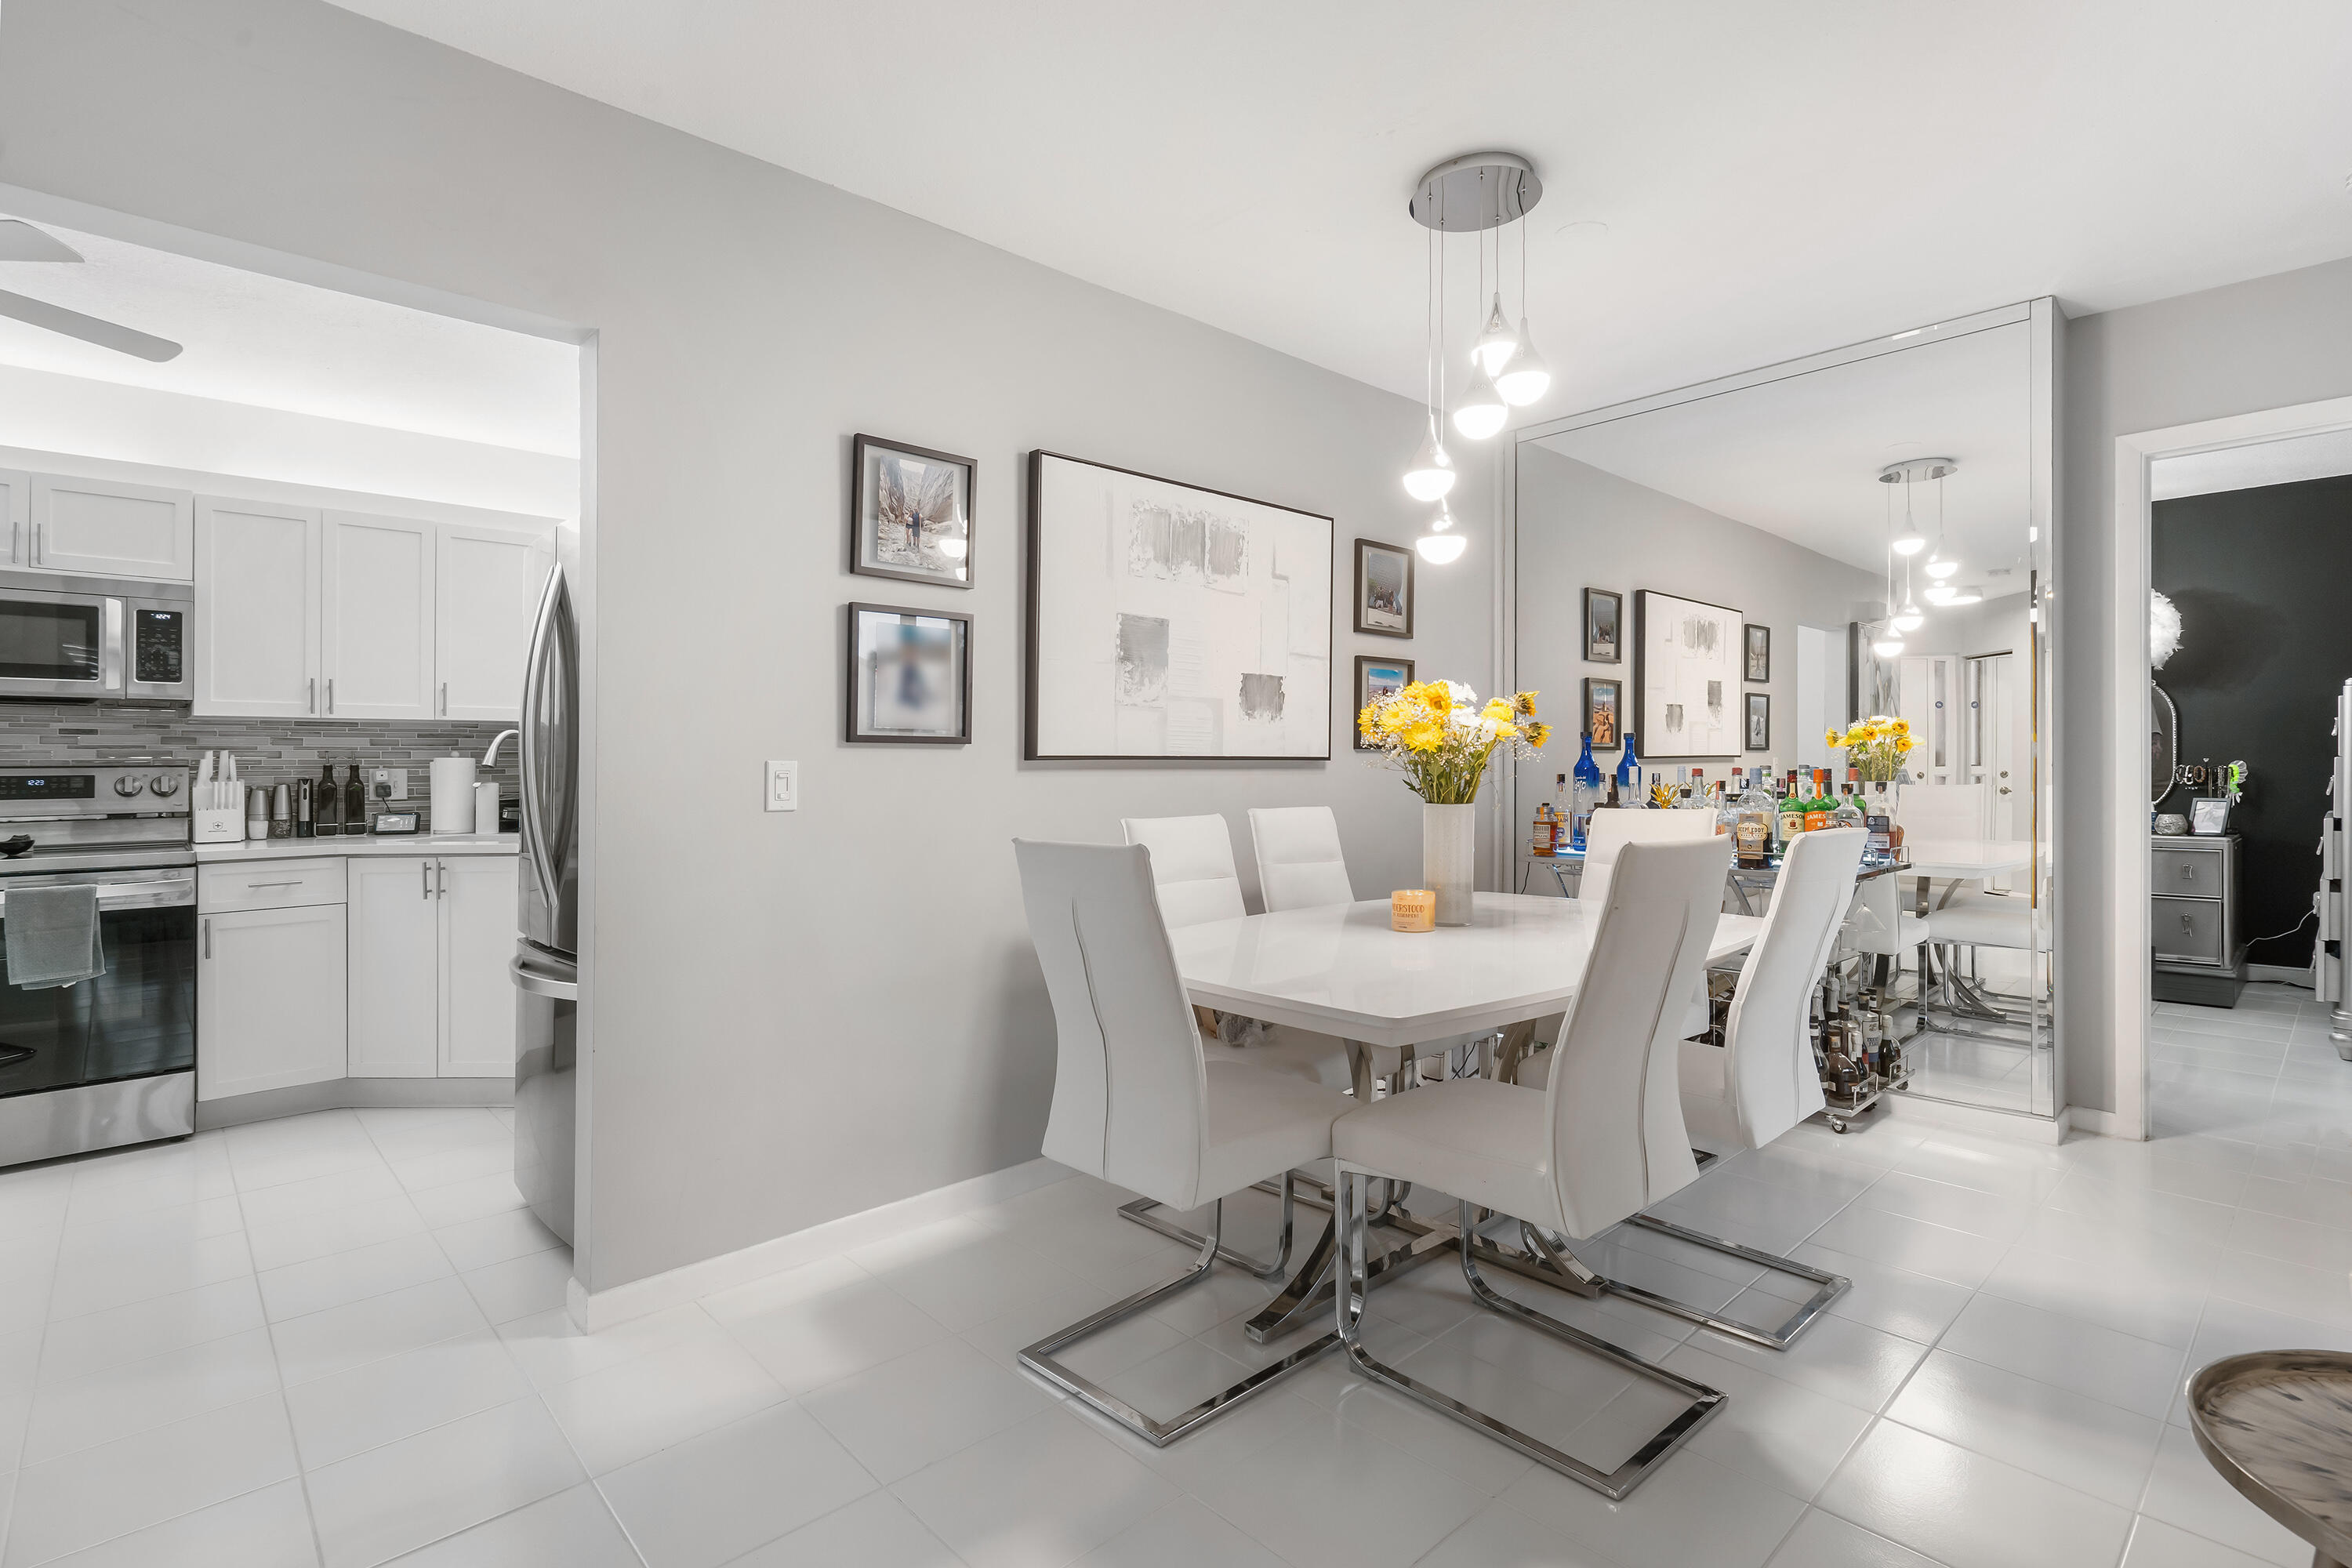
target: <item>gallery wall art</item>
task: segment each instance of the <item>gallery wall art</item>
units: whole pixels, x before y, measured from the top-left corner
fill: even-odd
[[[1054,453],[1030,454],[1025,753],[1032,760],[1108,758],[1329,758],[1330,751],[1334,521],[1328,517]]]
[[[861,433],[854,437],[851,570],[873,576],[964,588],[971,585],[971,503],[977,471],[974,459],[902,443],[892,442]]]
[[[1630,722],[1644,759],[1730,758],[1742,752],[1742,616],[1740,611],[1645,589],[1634,592],[1634,711]]]

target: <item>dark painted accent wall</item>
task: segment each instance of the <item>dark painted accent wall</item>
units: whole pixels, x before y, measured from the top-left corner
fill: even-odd
[[[2244,838],[2243,932],[2253,939],[2284,931],[2307,912],[2318,874],[2317,846],[2326,798],[2336,696],[2352,671],[2352,476],[2156,502],[2153,508],[2152,583],[2180,608],[2183,646],[2155,677],[2179,708],[2182,762],[2244,760],[2252,781],[2232,821]],[[2308,920],[2288,938],[2257,942],[2247,955],[2252,963],[2295,966],[2309,962],[2314,930]],[[2186,812],[2187,790],[2176,790],[2167,808]]]

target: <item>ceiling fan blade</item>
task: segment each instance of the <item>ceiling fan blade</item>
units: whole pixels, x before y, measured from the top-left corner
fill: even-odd
[[[162,363],[173,359],[183,352],[181,344],[60,307],[0,289],[0,315],[152,362]]]
[[[39,228],[17,219],[0,219],[0,261],[79,262],[84,259],[81,255]]]

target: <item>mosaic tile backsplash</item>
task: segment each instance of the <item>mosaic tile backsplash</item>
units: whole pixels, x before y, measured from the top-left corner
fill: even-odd
[[[461,753],[478,759],[503,725],[494,723],[196,718],[184,709],[108,703],[50,703],[0,700],[0,767],[154,760],[194,766],[206,750],[231,752],[236,758],[241,779],[264,785],[319,775],[322,763],[350,764],[409,768],[407,807],[429,816],[427,767],[433,757]],[[478,774],[482,782],[498,781],[510,800],[520,789],[516,742],[502,746],[499,764]]]

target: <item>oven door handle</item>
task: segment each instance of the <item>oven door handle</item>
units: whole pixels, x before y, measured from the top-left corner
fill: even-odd
[[[97,883],[98,905],[101,913],[116,910],[192,906],[196,900],[193,876],[184,876]],[[5,918],[6,881],[0,879],[0,920]],[[60,884],[45,882],[30,885],[53,886]]]
[[[100,672],[100,687],[102,692],[120,694],[125,690],[126,605],[122,598],[108,596],[101,599]]]

